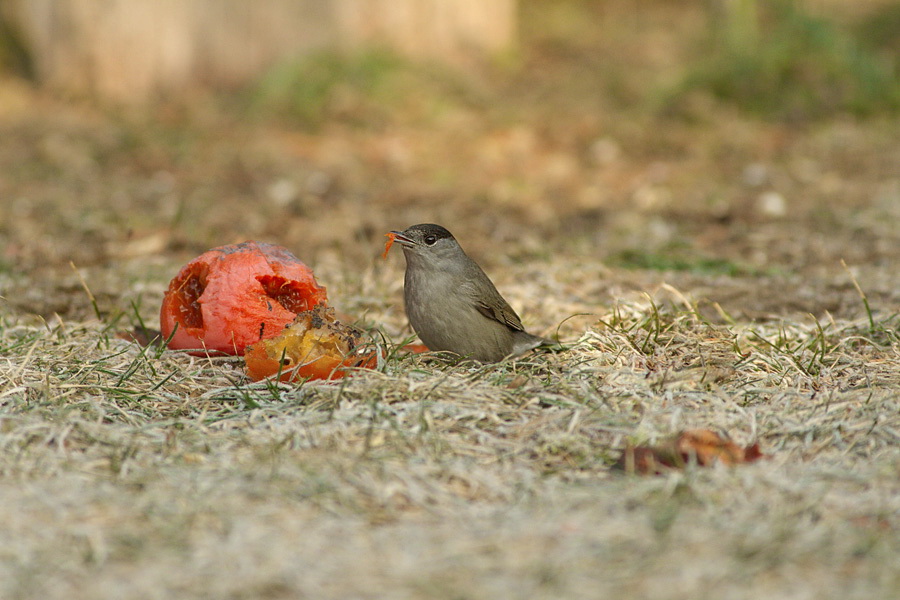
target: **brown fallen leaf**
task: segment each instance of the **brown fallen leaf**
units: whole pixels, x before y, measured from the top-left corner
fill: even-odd
[[[685,431],[677,438],[676,447],[680,455],[689,459],[694,455],[698,464],[705,466],[710,465],[718,461],[730,466],[736,464],[751,462],[760,459],[762,455],[757,442],[746,448],[741,448],[729,440],[712,431],[699,429]]]
[[[742,463],[750,463],[764,457],[757,442],[743,449],[729,440],[710,430],[696,429],[682,432],[655,446],[627,446],[614,466],[627,472],[641,474],[660,474],[673,469],[683,469],[687,464],[694,462],[701,466],[708,466],[718,462],[729,466]]]

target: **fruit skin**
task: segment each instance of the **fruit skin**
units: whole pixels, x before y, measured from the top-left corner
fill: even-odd
[[[285,248],[260,242],[249,241],[243,243],[218,247],[208,251],[185,265],[170,283],[163,300],[160,315],[162,337],[168,340],[168,348],[196,350],[201,354],[241,355],[248,345],[278,334],[300,313],[327,302],[326,289],[317,283],[311,269]]]
[[[305,379],[336,379],[346,376],[351,368],[371,368],[377,365],[377,354],[375,350],[362,347],[362,332],[335,319],[333,309],[319,304],[310,311],[302,313],[278,335],[247,347],[244,356],[247,368],[247,376],[255,381],[278,374],[280,381],[301,381]]]

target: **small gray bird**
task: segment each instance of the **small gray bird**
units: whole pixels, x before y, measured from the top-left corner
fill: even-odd
[[[392,231],[389,235],[402,246],[407,264],[404,281],[405,310],[410,323],[424,344],[432,351],[448,351],[482,362],[497,362],[509,356],[519,355],[538,346],[552,342],[526,332],[519,317],[502,296],[482,269],[465,253],[451,233],[442,226],[433,224],[417,224],[403,231]]]

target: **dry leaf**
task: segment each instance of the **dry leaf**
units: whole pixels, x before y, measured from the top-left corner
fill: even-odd
[[[692,462],[702,466],[708,466],[718,462],[727,465],[754,462],[764,456],[760,450],[758,443],[742,448],[711,430],[697,429],[684,431],[656,446],[628,446],[614,466],[630,473],[647,474],[660,474],[672,469],[680,469]]]

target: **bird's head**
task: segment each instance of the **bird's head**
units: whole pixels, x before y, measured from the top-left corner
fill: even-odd
[[[402,246],[408,264],[434,267],[443,270],[449,270],[454,261],[459,261],[465,254],[453,235],[444,227],[434,224],[418,224],[401,231],[391,231],[394,241]]]

